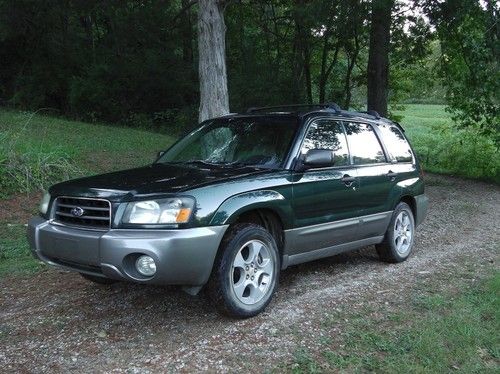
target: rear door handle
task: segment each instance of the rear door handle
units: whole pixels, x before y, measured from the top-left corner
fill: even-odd
[[[390,171],[385,175],[392,181],[394,181],[398,174],[394,172]]]
[[[347,174],[345,174],[341,179],[342,182],[348,187],[350,187],[353,183],[355,181],[355,177],[353,177]]]

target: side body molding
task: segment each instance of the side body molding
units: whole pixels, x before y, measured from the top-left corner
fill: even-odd
[[[247,211],[258,209],[266,209],[274,211],[281,219],[285,229],[290,227],[291,222],[289,217],[293,217],[292,208],[289,201],[279,192],[272,190],[256,190],[239,194],[231,197],[224,201],[217,210],[209,224],[212,225],[224,225],[233,223],[239,215]]]

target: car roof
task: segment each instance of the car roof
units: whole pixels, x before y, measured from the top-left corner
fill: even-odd
[[[336,103],[327,103],[325,104],[306,104],[286,105],[250,108],[245,113],[232,113],[223,117],[237,118],[260,117],[292,117],[301,119],[307,116],[322,115],[328,114],[339,118],[363,120],[379,125],[382,124],[398,126],[403,132],[404,130],[400,124],[391,120],[381,116],[375,111],[350,111],[341,109]]]

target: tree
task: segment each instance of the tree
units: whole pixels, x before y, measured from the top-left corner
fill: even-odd
[[[218,0],[200,0],[198,11],[198,40],[199,62],[200,97],[199,118],[200,122],[211,118],[229,113],[229,103],[227,83],[227,75],[225,49],[225,38],[226,28],[224,20],[224,12],[225,2]]]
[[[424,8],[431,21],[435,26],[440,41],[441,51],[441,57],[439,63],[439,73],[443,80],[447,93],[448,110],[452,113],[454,121],[462,127],[473,128],[490,137],[499,148],[500,144],[500,52],[499,48],[500,38],[499,18],[500,10],[497,2],[489,0],[484,3],[478,0],[460,0],[441,2],[424,0]]]
[[[370,31],[369,54],[367,72],[367,102],[368,110],[374,110],[383,116],[387,116],[388,102],[389,69],[390,30],[391,20],[391,12],[394,4],[394,0],[374,0],[372,4],[371,25]]]

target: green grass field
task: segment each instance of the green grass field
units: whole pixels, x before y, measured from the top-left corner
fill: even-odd
[[[158,150],[163,150],[173,141],[169,136],[128,128],[73,121],[38,114],[34,115],[28,112],[2,111],[0,114],[0,133],[6,133],[11,141],[16,142],[16,149],[21,152],[54,152],[64,154],[75,160],[76,164],[83,167],[88,166],[90,170],[99,172],[108,167],[115,169],[121,166],[139,165],[151,161]]]

